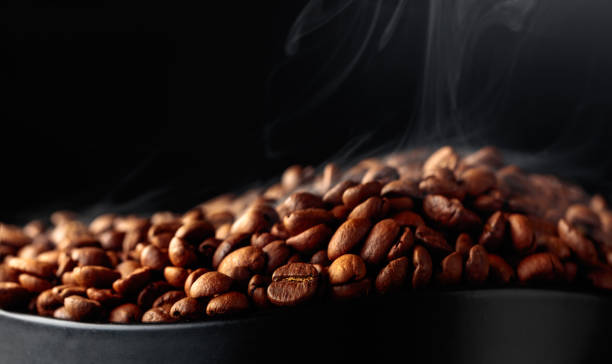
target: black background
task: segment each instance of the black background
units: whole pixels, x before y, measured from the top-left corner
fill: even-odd
[[[373,40],[358,54],[376,7],[381,5],[379,23],[371,29],[378,40],[396,4],[369,1],[349,6],[343,14],[303,39],[293,54],[285,48],[293,24],[308,1],[267,1],[190,6],[150,1],[123,2],[117,1],[31,1],[0,4],[0,137],[1,185],[0,221],[22,222],[60,207],[85,212],[100,211],[145,212],[154,209],[184,210],[215,194],[270,180],[291,163],[317,164],[386,147],[450,141],[463,145],[493,144],[526,153],[525,167],[558,173],[593,190],[607,191],[612,174],[610,159],[612,62],[607,6],[599,1],[575,10],[570,3],[541,1],[531,27],[521,36],[494,26],[472,40],[477,45],[458,87],[460,120],[424,121],[417,114],[422,84],[428,13],[424,2],[408,1],[399,30],[381,51]],[[504,98],[487,98],[489,81],[499,65],[511,66],[512,73],[503,83]]]

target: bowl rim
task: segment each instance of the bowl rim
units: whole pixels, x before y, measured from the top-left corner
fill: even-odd
[[[297,311],[304,312],[304,310],[317,311],[330,304],[340,307],[344,305],[349,305],[353,302],[332,303],[327,302],[301,307],[277,308],[251,312],[247,315],[234,316],[223,318],[213,318],[203,321],[171,323],[133,323],[129,324],[109,323],[89,323],[65,320],[25,313],[7,311],[0,308],[0,319],[4,319],[53,328],[94,331],[115,331],[119,332],[132,331],[170,331],[209,328],[231,325],[242,325],[246,323],[259,321],[267,319],[277,319],[283,315],[292,315]],[[404,291],[385,297],[370,296],[361,301],[367,304],[383,304],[384,301],[394,299],[408,299],[415,296],[427,299],[451,297],[468,300],[475,299],[498,298],[498,299],[519,298],[528,299],[541,298],[565,300],[570,299],[589,301],[608,302],[612,307],[612,295],[607,295],[600,292],[552,289],[512,287],[508,288],[473,289],[453,290]]]

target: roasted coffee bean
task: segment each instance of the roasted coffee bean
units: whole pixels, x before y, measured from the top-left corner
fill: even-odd
[[[144,323],[172,323],[177,321],[177,319],[169,314],[164,308],[160,307],[156,307],[148,310],[142,315],[141,321]]]
[[[162,249],[168,249],[170,242],[181,225],[180,221],[171,221],[162,223],[154,224],[148,229],[147,235],[148,241],[155,246]]]
[[[481,226],[481,219],[474,213],[466,209],[458,199],[449,199],[441,195],[427,195],[423,201],[423,210],[428,217],[442,227],[459,230],[472,230]]]
[[[141,267],[140,263],[136,261],[130,260],[126,260],[117,265],[115,268],[121,275],[124,278],[137,269]]]
[[[220,244],[213,255],[212,260],[212,267],[217,269],[222,260],[230,253],[234,250],[247,244],[249,240],[249,235],[245,234],[235,234],[231,235]]]
[[[249,282],[247,291],[249,296],[255,305],[260,308],[270,307],[270,302],[267,296],[267,292],[266,291],[267,287],[271,282],[271,278],[258,274],[253,276]]]
[[[106,250],[121,250],[122,248],[123,241],[125,237],[125,233],[123,232],[111,230],[112,231],[106,231],[98,235],[99,242],[101,247]]]
[[[529,251],[532,247],[534,243],[535,238],[533,230],[531,227],[529,220],[526,216],[519,214],[510,214],[507,218],[512,240],[513,246],[515,251],[522,253]]]
[[[0,264],[0,282],[17,282],[18,280],[19,272],[5,264]],[[325,255],[326,257],[326,253],[325,251]]]
[[[206,307],[206,314],[209,316],[216,316],[236,314],[243,312],[249,309],[249,305],[248,298],[243,293],[237,292],[229,292],[212,298]]]
[[[502,193],[498,190],[494,189],[487,193],[477,196],[472,203],[472,207],[476,210],[483,212],[494,212],[500,210],[504,205],[504,199]]]
[[[200,318],[204,315],[206,306],[205,304],[199,301],[194,298],[189,297],[185,297],[175,302],[172,306],[170,310],[170,315],[177,318],[188,320],[195,320]]]
[[[278,268],[272,275],[272,281],[267,289],[267,296],[271,303],[280,306],[293,306],[298,305],[312,299],[317,291],[319,280],[319,273],[312,264],[304,263],[291,263]]]
[[[330,211],[336,220],[345,220],[348,215],[349,215],[350,211],[346,206],[342,205],[335,205]]]
[[[18,308],[22,307],[26,305],[29,297],[28,291],[17,283],[11,282],[0,282],[0,308],[7,309],[11,309]]]
[[[333,261],[328,270],[329,283],[333,285],[338,285],[360,280],[364,278],[367,272],[364,260],[360,256],[352,254],[345,254]]]
[[[374,196],[369,198],[360,204],[355,207],[348,216],[348,219],[354,219],[358,218],[367,219],[378,219],[384,215],[383,210],[383,201],[379,196]]]
[[[72,273],[77,284],[84,287],[94,287],[101,288],[110,287],[114,281],[120,278],[120,273],[105,267],[97,266],[83,266],[74,268]]]
[[[417,245],[414,249],[413,254],[413,260],[414,272],[412,278],[412,284],[413,288],[421,288],[425,287],[429,284],[432,274],[432,262],[431,257],[426,249],[421,246]]]
[[[489,263],[489,277],[495,282],[499,284],[507,284],[513,280],[515,275],[513,268],[501,257],[497,255],[493,254],[488,254],[487,256]]]
[[[461,179],[465,187],[467,194],[471,196],[477,196],[482,194],[491,189],[496,187],[497,181],[495,173],[492,170],[485,166],[479,166],[477,167],[469,168],[461,174]]]
[[[340,256],[347,253],[357,246],[364,238],[370,229],[371,224],[369,219],[349,219],[341,225],[333,235],[328,246],[328,257],[330,260],[334,260]]]
[[[455,198],[460,200],[464,199],[466,192],[465,187],[458,182],[455,178],[453,171],[443,168],[436,170],[430,175],[422,180],[419,184],[419,190],[421,195],[431,194],[434,195],[442,195],[451,198]]]
[[[197,256],[195,247],[184,240],[175,236],[170,242],[168,249],[168,253],[169,259],[173,265],[181,267],[186,267],[193,266],[197,261]]]
[[[161,295],[153,302],[152,307],[172,306],[175,302],[187,296],[184,291],[173,290],[165,293]]]
[[[501,211],[497,211],[489,217],[483,228],[483,232],[480,236],[479,243],[485,247],[487,251],[495,251],[499,249],[503,241],[504,236],[506,228],[506,219],[504,215]]]
[[[320,250],[313,254],[310,260],[311,265],[312,264],[317,264],[323,266],[328,266],[331,262],[328,257],[327,252],[326,250]]]
[[[189,290],[189,296],[195,298],[200,298],[204,297],[209,298],[229,291],[233,283],[233,279],[225,274],[214,271],[212,272],[206,272],[194,281]]]
[[[45,225],[43,221],[39,220],[33,220],[26,224],[23,228],[23,233],[32,239],[44,233],[45,229]]]
[[[152,306],[154,301],[159,297],[165,293],[172,290],[173,287],[164,281],[156,281],[150,283],[142,289],[138,295],[136,303],[144,310],[148,309]]]
[[[143,267],[135,270],[130,273],[126,277],[115,280],[112,284],[113,289],[117,292],[123,296],[133,294],[141,290],[150,280],[152,276],[152,270],[147,267]]]
[[[612,289],[612,270],[609,268],[597,268],[590,271],[587,275],[588,279],[594,287],[605,290],[609,290]]]
[[[41,292],[38,296],[36,300],[36,309],[38,314],[42,316],[53,316],[53,312],[59,307],[63,305],[64,297],[61,297],[57,294],[51,289]]]
[[[578,267],[576,263],[572,262],[564,262],[564,267],[565,279],[568,283],[572,283],[575,281],[578,269]]]
[[[503,165],[503,158],[499,150],[494,147],[486,146],[468,155],[463,158],[462,163],[468,166],[477,166],[482,165],[487,166],[494,169],[499,167]]]
[[[569,259],[571,255],[571,252],[569,248],[559,237],[552,235],[547,235],[541,234],[536,236],[536,246],[541,247],[545,251],[555,254],[559,259],[564,260]]]
[[[323,202],[333,206],[342,204],[342,197],[344,193],[348,188],[356,186],[358,184],[355,182],[350,180],[346,180],[337,184],[332,188],[326,192],[322,199]]]
[[[94,319],[99,312],[101,306],[99,302],[76,295],[72,295],[74,296],[69,296],[64,299],[64,306],[71,319],[78,321],[88,321]]]
[[[465,264],[465,268],[466,278],[467,282],[474,284],[481,284],[485,282],[488,276],[490,267],[488,259],[488,255],[485,249],[482,245],[477,244],[472,247],[469,252],[468,258]]]
[[[588,206],[581,204],[575,204],[568,207],[565,213],[565,218],[568,223],[573,226],[579,227],[586,232],[599,228],[601,224],[598,214],[591,210]]]
[[[387,261],[394,260],[403,256],[407,256],[414,243],[414,237],[411,228],[405,228],[403,232],[397,241],[391,247],[388,252],[386,257]]]
[[[463,270],[463,256],[457,252],[453,252],[444,258],[441,263],[441,272],[437,276],[437,280],[439,284],[444,285],[455,285],[460,283],[462,278]]]
[[[113,323],[137,323],[141,321],[142,317],[142,312],[138,306],[132,303],[127,303],[116,307],[110,312],[109,317],[109,321]]]
[[[109,307],[113,307],[117,305],[122,301],[123,297],[115,292],[111,289],[98,289],[91,287],[86,289],[86,293],[87,297],[100,303],[101,305]]]
[[[537,253],[525,257],[519,264],[517,268],[517,273],[518,279],[522,282],[534,281],[547,282],[559,280],[564,274],[564,269],[563,265],[555,255],[548,253]]]
[[[148,245],[141,251],[140,256],[140,262],[142,266],[148,267],[154,270],[161,270],[168,264],[169,260],[168,252],[160,249],[154,245]]]
[[[225,257],[218,266],[217,270],[221,273],[225,274],[237,281],[246,284],[253,274],[260,272],[265,268],[266,260],[266,256],[262,250],[252,246],[247,246],[234,251]]]
[[[189,275],[189,271],[183,268],[179,267],[168,266],[164,268],[164,277],[168,283],[175,287],[179,288],[183,288],[188,275]]]
[[[52,316],[54,318],[62,320],[76,320],[76,318],[72,317],[69,313],[64,306],[62,306],[57,308],[57,309],[53,311]]]
[[[562,219],[558,221],[558,234],[561,239],[583,263],[594,266],[598,264],[598,258],[596,249],[592,242],[581,234],[578,230],[572,227],[566,220]]]
[[[278,240],[265,246],[262,250],[265,255],[266,260],[265,269],[265,273],[272,274],[275,269],[282,265],[286,264],[286,263],[291,255],[291,250],[283,240]]]
[[[347,208],[352,209],[356,206],[370,197],[379,195],[382,188],[382,184],[377,181],[374,181],[362,184],[347,188],[342,195],[342,202]]]
[[[311,208],[323,208],[324,204],[322,198],[314,194],[307,192],[296,192],[291,195],[286,199],[277,207],[278,215],[282,218],[286,216],[295,211],[300,210]]]
[[[210,271],[209,270],[205,268],[199,268],[189,273],[189,274],[186,279],[183,287],[186,294],[189,295],[192,284],[201,276],[206,273]]]
[[[401,179],[392,181],[384,185],[384,186],[381,190],[381,196],[390,198],[395,197],[420,197],[420,193],[417,181],[406,179]]]
[[[440,168],[446,168],[450,170],[454,170],[458,165],[459,160],[459,156],[455,152],[451,146],[445,146],[432,153],[429,157],[425,162],[422,168],[423,172],[423,176],[426,177],[430,175]]]
[[[366,238],[360,254],[366,263],[374,265],[380,264],[387,256],[400,231],[400,226],[392,219],[385,219],[374,225]]]
[[[5,261],[8,267],[20,272],[26,273],[40,277],[50,277],[54,276],[56,268],[54,264],[49,263],[40,261],[35,259],[18,258],[12,257],[8,257]]]
[[[22,247],[30,243],[31,239],[19,228],[16,226],[0,223],[0,245],[6,245],[18,248]]]
[[[362,178],[361,183],[365,184],[374,181],[376,181],[384,185],[392,181],[399,179],[399,175],[398,171],[394,168],[390,166],[377,166],[369,169]]]
[[[18,281],[20,285],[26,289],[31,292],[39,293],[53,287],[53,284],[47,280],[29,274],[23,273],[18,276]]]
[[[422,242],[425,246],[433,251],[438,252],[449,253],[453,251],[452,247],[448,243],[445,238],[442,234],[424,225],[421,225],[416,228],[415,237],[418,241]]]
[[[72,260],[74,260],[80,266],[92,265],[99,266],[110,267],[111,263],[109,257],[103,249],[96,247],[85,247],[81,248],[77,248],[72,250],[70,255]]]
[[[295,211],[283,219],[284,226],[291,235],[296,235],[314,226],[321,224],[326,224],[330,223],[334,220],[334,216],[328,211],[323,209],[311,208],[307,209]]]
[[[232,224],[227,223],[229,224],[224,224],[218,227],[215,232],[215,238],[220,240],[224,240],[228,238],[230,236],[231,228]]]
[[[332,234],[332,232],[330,228],[323,224],[319,224],[306,230],[299,234],[287,239],[286,244],[300,252],[309,253],[319,248],[328,241]]]
[[[262,233],[257,233],[252,235],[251,238],[251,245],[261,249],[268,244],[279,239],[278,237],[270,233],[266,232]]]
[[[425,223],[421,216],[411,211],[404,211],[397,214],[392,217],[401,227],[412,227],[416,228],[416,227],[421,225],[425,225]]]
[[[465,233],[460,233],[462,234],[459,234],[456,240],[455,247],[455,251],[460,253],[463,257],[467,257],[469,253],[469,251],[473,245],[473,243],[472,239],[469,234]]]
[[[404,286],[406,281],[409,276],[410,260],[406,257],[400,257],[400,258],[390,261],[378,274],[376,278],[375,285],[376,291],[381,294],[385,294],[391,292],[399,290]]]

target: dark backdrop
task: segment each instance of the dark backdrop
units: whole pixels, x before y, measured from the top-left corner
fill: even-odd
[[[538,1],[530,11],[527,25],[516,31],[496,22],[447,40],[449,44],[462,43],[469,54],[457,67],[456,53],[433,54],[440,65],[426,57],[429,11],[422,1],[376,2],[276,1],[212,4],[195,7],[150,1],[86,1],[33,1],[4,2],[0,5],[1,175],[0,221],[22,222],[60,207],[85,212],[98,201],[105,202],[96,209],[143,212],[153,209],[183,210],[215,194],[255,183],[265,183],[292,163],[319,164],[331,158],[344,158],[384,147],[452,141],[464,145],[492,144],[526,152],[525,166],[562,174],[594,190],[605,189],[611,179],[610,104],[612,78],[611,35],[603,1],[575,10],[569,2]],[[448,96],[433,85],[456,77],[457,83],[451,87],[455,103],[448,104]],[[422,108],[422,98],[442,102],[432,108]],[[440,68],[437,72],[425,71],[428,63]]]

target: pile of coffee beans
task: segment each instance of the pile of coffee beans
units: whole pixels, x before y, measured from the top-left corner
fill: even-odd
[[[124,323],[148,323],[196,321],[282,306],[306,305],[315,302],[351,300],[370,295],[384,295],[409,290],[527,286],[603,290],[612,290],[612,213],[602,196],[589,196],[580,188],[548,175],[524,173],[517,165],[505,165],[502,154],[491,146],[463,156],[447,145],[430,155],[419,149],[364,160],[344,170],[331,162],[318,172],[311,167],[293,166],[285,171],[280,182],[265,189],[254,189],[239,195],[222,195],[181,214],[160,211],[149,217],[105,214],[86,224],[67,211],[52,213],[50,227],[42,221],[33,221],[22,227],[0,223],[0,308],[77,321]]]

